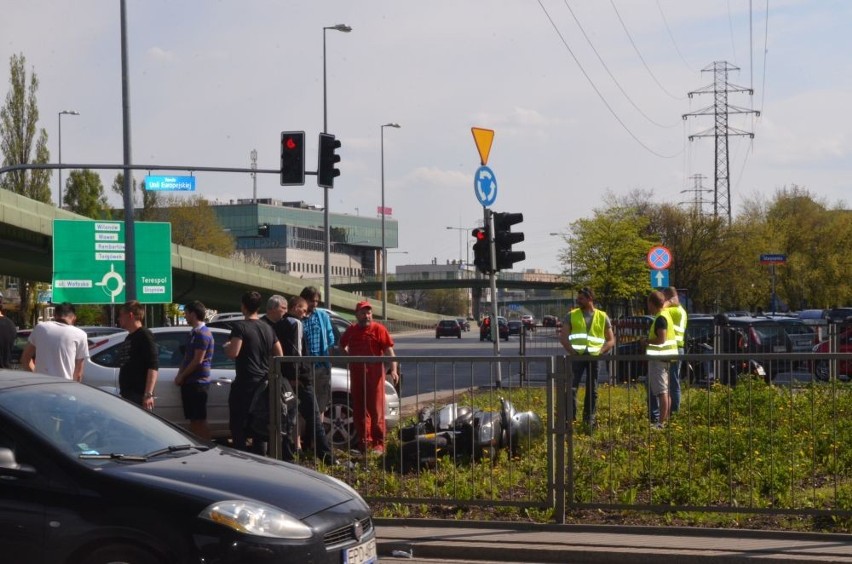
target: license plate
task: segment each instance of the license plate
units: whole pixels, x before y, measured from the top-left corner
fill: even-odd
[[[343,564],[374,564],[378,562],[375,538],[356,546],[346,549],[343,555]]]

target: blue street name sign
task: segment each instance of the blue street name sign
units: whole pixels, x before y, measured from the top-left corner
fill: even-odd
[[[669,270],[654,270],[650,271],[650,283],[651,287],[656,288],[663,288],[669,286]]]
[[[785,264],[787,260],[787,256],[784,254],[761,254],[760,257],[760,264]]]
[[[148,191],[195,191],[196,187],[196,178],[193,176],[147,176],[145,179],[145,189]]]

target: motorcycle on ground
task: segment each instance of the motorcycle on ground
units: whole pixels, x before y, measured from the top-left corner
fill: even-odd
[[[544,432],[541,420],[533,411],[518,412],[509,400],[500,397],[501,408],[498,412],[484,411],[452,403],[439,408],[427,407],[419,413],[417,422],[401,429],[401,459],[403,472],[435,466],[439,457],[450,456],[457,463],[471,461],[494,460],[499,449],[506,448],[512,456],[517,456]]]

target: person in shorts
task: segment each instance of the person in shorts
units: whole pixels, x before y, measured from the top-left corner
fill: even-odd
[[[200,301],[193,301],[184,306],[184,315],[188,324],[192,328],[188,336],[181,368],[175,378],[175,384],[181,387],[181,393],[184,415],[190,423],[190,430],[202,439],[209,440],[211,436],[207,420],[207,407],[208,391],[214,347],[214,339],[210,329],[205,325],[206,308]]]
[[[671,362],[670,357],[677,355],[677,343],[674,331],[674,324],[670,315],[665,307],[666,299],[662,292],[652,291],[649,295],[647,301],[648,312],[655,317],[650,329],[648,337],[643,339],[649,359],[648,366],[648,382],[650,395],[657,398],[659,406],[659,422],[654,425],[660,428],[669,419],[671,407],[669,392],[669,373]]]

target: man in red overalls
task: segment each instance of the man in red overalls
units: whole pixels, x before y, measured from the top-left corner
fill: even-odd
[[[384,362],[373,363],[350,363],[350,384],[355,427],[363,453],[383,454],[385,441],[385,373]],[[394,357],[394,343],[386,327],[372,320],[372,306],[367,300],[357,303],[355,313],[357,322],[349,327],[342,335],[340,345],[350,356],[383,356]],[[398,380],[397,363],[391,360],[390,369],[387,373],[393,380],[395,384]]]

